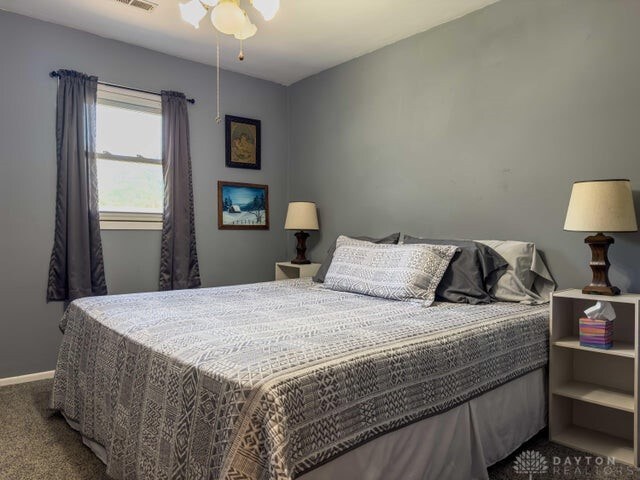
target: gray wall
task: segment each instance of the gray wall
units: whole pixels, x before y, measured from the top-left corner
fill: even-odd
[[[319,260],[337,233],[378,234],[401,231],[424,236],[534,240],[546,253],[552,270],[562,287],[581,287],[589,281],[588,249],[583,243],[584,234],[562,231],[572,181],[593,178],[628,178],[640,189],[640,27],[640,1],[628,0],[504,0],[489,7],[304,80],[289,88],[290,121],[290,198],[316,201],[321,211],[322,232],[311,236],[316,245],[311,255]],[[639,234],[618,234],[611,252],[612,278],[623,290],[640,291]]]
[[[579,233],[566,233],[561,229],[572,180],[627,176],[640,188],[640,64],[639,2],[632,0],[503,0],[495,5],[297,83],[289,88],[223,71],[222,112],[263,119],[263,171],[251,172],[224,168],[223,127],[214,125],[214,70],[210,67],[0,11],[0,253],[0,377],[53,369],[60,336],[57,327],[63,305],[44,302],[53,229],[55,189],[55,83],[46,73],[61,66],[99,75],[103,80],[148,89],[177,89],[197,98],[197,104],[190,108],[198,248],[204,286],[271,280],[274,261],[293,254],[293,237],[281,230],[288,198],[318,201],[323,231],[311,235],[312,257],[319,260],[337,233],[383,234],[400,230],[418,235],[534,240],[547,254],[551,267],[562,286],[580,286],[588,280],[588,252]],[[159,232],[104,232],[105,266],[111,293],[154,290],[158,282]],[[269,184],[273,226],[269,232],[222,232],[217,230],[215,182],[220,179]],[[625,290],[640,290],[639,235],[619,234],[612,252],[613,280]]]
[[[190,106],[191,138],[198,249],[203,286],[272,280],[274,262],[283,258],[285,249],[283,225],[286,205],[287,113],[286,88],[279,85],[228,72],[222,72],[222,112],[262,119],[262,171],[231,170],[224,166],[224,125],[215,125],[215,72],[213,68],[100,37],[0,11],[0,226],[0,272],[0,378],[53,369],[61,335],[57,326],[63,310],[62,303],[45,304],[46,281],[53,236],[56,168],[55,157],[55,105],[56,81],[48,77],[49,70],[69,68],[97,75],[106,81],[152,90],[174,89],[196,98],[197,104]],[[105,263],[109,291],[113,293],[153,290],[157,288],[160,248],[160,232],[103,232]],[[270,185],[271,231],[218,231],[216,180],[245,181]]]

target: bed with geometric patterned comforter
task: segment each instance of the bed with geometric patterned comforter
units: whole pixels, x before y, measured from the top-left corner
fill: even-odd
[[[51,405],[79,428],[83,436],[105,448],[108,474],[117,479],[209,479],[290,480],[353,448],[386,433],[454,407],[546,364],[548,307],[503,303],[476,306],[442,303],[426,308],[419,303],[394,301],[328,290],[305,279],[205,289],[86,298],[72,302],[60,323],[64,333],[58,359]]]

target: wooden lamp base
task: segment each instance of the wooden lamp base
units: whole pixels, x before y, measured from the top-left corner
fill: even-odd
[[[607,236],[600,232],[595,235],[587,237],[585,241],[591,249],[592,255],[590,266],[593,276],[591,283],[582,289],[582,293],[587,294],[591,294],[613,296],[620,294],[620,288],[612,286],[609,280],[608,273],[610,267],[610,263],[607,255],[610,245],[614,243],[614,238]]]
[[[310,264],[311,262],[306,257],[306,240],[309,236],[309,234],[303,231],[300,231],[295,234],[295,236],[297,239],[297,244],[296,249],[297,255],[295,259],[291,260],[291,263],[296,264]]]

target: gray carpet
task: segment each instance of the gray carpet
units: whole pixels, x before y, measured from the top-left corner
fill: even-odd
[[[36,382],[0,388],[0,480],[106,480],[105,467],[82,442],[80,436],[68,426],[60,415],[52,413],[47,409],[52,380]],[[584,466],[584,453],[549,443],[543,433],[531,440],[508,458],[490,468],[490,479],[495,480],[519,480],[567,479],[640,479],[640,474],[624,466],[607,467]],[[522,450],[535,450],[547,458],[547,473],[529,475],[515,472],[513,461]],[[556,457],[562,460],[576,456],[582,458],[582,464],[577,468],[574,460],[571,466],[554,466],[552,458]]]
[[[82,442],[80,436],[70,428],[61,416],[52,414],[48,408],[52,379],[0,388],[0,480],[94,480],[107,479],[104,466]]]

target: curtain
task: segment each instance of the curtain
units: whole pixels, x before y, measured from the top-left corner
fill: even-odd
[[[73,71],[58,70],[58,78],[56,131],[57,151],[57,185],[55,230],[54,243],[50,263],[47,293],[47,301],[70,301],[87,296],[107,294],[99,222],[96,155],[95,153],[97,78]]]
[[[159,286],[160,290],[195,288],[201,286],[196,246],[191,163],[190,152],[188,109],[185,95],[177,92],[161,91],[162,107],[162,126],[163,132],[162,161],[164,181],[164,203]]]

